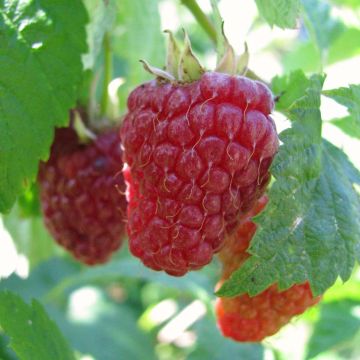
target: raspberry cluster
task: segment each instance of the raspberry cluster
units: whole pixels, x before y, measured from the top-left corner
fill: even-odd
[[[85,145],[81,144],[74,130],[70,128],[57,129],[49,160],[45,163],[40,164],[38,179],[40,188],[41,204],[46,226],[57,242],[68,250],[80,261],[88,265],[92,265],[106,262],[112,253],[119,248],[125,233],[126,200],[124,195],[125,185],[121,171],[122,165],[122,153],[117,130],[113,130],[98,136],[95,141]]]
[[[320,297],[313,297],[310,287],[308,283],[295,285],[285,291],[279,291],[275,283],[263,292],[253,297],[251,297],[246,294],[230,298],[218,298],[215,307],[218,325],[223,335],[241,342],[257,342],[262,340],[266,337],[275,334],[280,328],[286,324],[296,315],[303,313],[306,309],[320,301]],[[230,276],[233,271],[240,267],[249,256],[246,251],[253,236],[256,230],[256,224],[251,220],[253,216],[257,215],[266,205],[267,201],[267,197],[263,196],[257,203],[252,210],[245,215],[240,222],[237,229],[231,236],[227,237],[225,247],[219,254],[219,258],[223,264],[223,273],[222,278],[216,287],[219,287]]]
[[[128,228],[129,242],[131,253],[141,259],[145,265],[155,270],[163,270],[172,275],[180,276],[191,270],[199,269],[211,261],[213,254],[219,251],[223,245],[225,234],[235,228],[241,215],[248,211],[263,193],[270,177],[268,169],[278,148],[278,138],[273,120],[270,115],[274,105],[272,95],[268,88],[261,83],[241,76],[235,76],[214,72],[209,72],[202,75],[200,79],[187,84],[154,81],[141,85],[132,92],[128,99],[128,111],[121,130],[121,137],[124,150],[124,175],[127,183],[128,209]]]

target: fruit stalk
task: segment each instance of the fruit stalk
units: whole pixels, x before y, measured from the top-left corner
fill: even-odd
[[[216,44],[217,42],[217,34],[215,28],[209,19],[197,3],[196,0],[181,0],[181,3],[188,8],[198,22],[206,33],[207,33],[210,39]]]

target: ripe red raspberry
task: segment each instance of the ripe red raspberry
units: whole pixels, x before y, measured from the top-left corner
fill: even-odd
[[[125,176],[128,184],[128,229],[130,249],[133,254],[141,259],[145,265],[155,270],[163,270],[172,275],[180,276],[191,270],[199,269],[211,261],[212,257],[222,246],[226,229],[230,231],[237,223],[240,215],[249,210],[264,191],[270,177],[268,169],[278,148],[278,139],[274,123],[269,115],[273,107],[273,96],[266,85],[243,77],[208,71],[198,80],[187,84],[167,83],[152,81],[136,88],[130,95],[128,101],[128,112],[121,131],[122,143],[124,147]]]
[[[250,298],[247,294],[230,298],[221,298],[217,299],[215,307],[218,325],[223,335],[241,342],[258,342],[263,340],[264,338],[272,335],[279,331],[279,329],[290,321],[292,317],[301,314],[308,308],[316,304],[320,299],[320,297],[313,298],[309,283],[299,285],[295,285],[285,291],[279,292],[276,285],[273,285],[260,294]]]
[[[267,195],[265,194],[255,203],[252,209],[242,216],[235,231],[226,236],[223,248],[219,253],[219,259],[223,265],[223,269],[222,278],[227,279],[233,272],[239,268],[250,255],[246,251],[248,248],[251,240],[255,234],[256,230],[256,225],[252,220],[252,218],[259,214],[265,207],[267,205],[268,199]]]
[[[92,143],[85,145],[80,144],[74,130],[69,128],[56,130],[55,140],[52,146],[50,158],[47,163],[41,163],[38,179],[40,187],[41,203],[46,226],[57,242],[68,250],[81,262],[92,265],[106,262],[114,251],[118,249],[121,244],[125,231],[124,219],[126,211],[126,200],[124,195],[125,185],[121,172],[122,164],[122,154],[117,131],[111,131],[98,136]]]
[[[317,303],[320,299],[320,297],[313,298],[309,283],[299,285],[295,285],[285,291],[280,292],[275,284],[263,292],[254,297],[250,297],[246,294],[230,298],[218,298],[216,302],[215,309],[218,325],[223,335],[241,342],[255,342],[263,340],[266,337],[274,334],[283,326],[289,322],[291,318],[302,313],[309,307]],[[265,194],[246,215],[241,220],[235,232],[231,235],[227,237],[224,248],[219,254],[219,258],[223,264],[223,271],[222,280],[217,284],[218,289],[225,280],[230,277],[231,273],[240,267],[249,256],[246,251],[256,231],[256,225],[251,218],[261,212],[266,205],[268,200]]]

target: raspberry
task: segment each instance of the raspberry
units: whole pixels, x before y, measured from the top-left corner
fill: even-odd
[[[140,258],[145,265],[155,270],[163,270],[172,275],[180,276],[191,270],[199,269],[211,261],[212,257],[223,245],[225,234],[235,228],[240,216],[251,208],[264,191],[270,177],[268,169],[278,148],[278,139],[274,123],[269,114],[273,107],[272,94],[264,84],[239,76],[235,76],[214,72],[207,72],[197,80],[187,84],[172,82],[151,81],[136,88],[128,97],[128,112],[121,130],[125,166],[124,173],[128,187],[128,225],[129,243],[132,254]]]
[[[316,304],[320,299],[320,297],[313,298],[309,283],[299,285],[295,285],[285,291],[280,292],[275,284],[260,294],[250,298],[247,294],[230,298],[218,298],[215,307],[218,325],[223,335],[240,342],[258,342],[263,340],[264,338],[272,335],[279,331],[279,329],[290,321],[292,317],[301,314],[308,308]]]
[[[256,225],[252,220],[252,218],[259,214],[265,207],[267,205],[268,199],[267,195],[263,195],[254,205],[252,209],[242,216],[236,229],[236,230],[226,237],[224,245],[219,254],[219,259],[223,265],[223,269],[222,278],[226,279],[236,270],[240,267],[249,256],[249,255],[246,251],[248,248],[251,240],[255,234],[256,230]]]
[[[117,131],[110,131],[99,136],[92,143],[85,145],[80,144],[74,129],[56,129],[55,139],[52,146],[50,159],[45,163],[41,163],[38,179],[40,187],[41,204],[46,226],[57,242],[73,254],[75,258],[88,265],[92,265],[106,262],[114,251],[118,249],[121,244],[125,231],[124,219],[126,211],[126,200],[124,195],[125,187],[123,176],[119,171],[122,167],[122,154]]]
[[[274,334],[283,326],[289,322],[291,318],[302,313],[309,307],[317,303],[321,297],[314,298],[308,283],[299,285],[295,285],[285,291],[279,291],[276,284],[273,285],[263,292],[251,298],[246,294],[230,298],[218,298],[215,305],[215,309],[218,325],[223,335],[241,342],[257,342],[262,340],[266,337]],[[266,205],[268,200],[265,194],[246,215],[241,220],[235,232],[231,235],[227,237],[224,248],[219,254],[219,258],[223,264],[223,272],[221,281],[217,285],[218,289],[225,280],[230,277],[231,273],[240,267],[249,256],[246,251],[252,238],[256,231],[256,225],[251,218],[261,212]]]

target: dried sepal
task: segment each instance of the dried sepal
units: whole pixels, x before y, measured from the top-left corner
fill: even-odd
[[[78,137],[81,144],[86,144],[96,139],[96,135],[88,128],[86,126],[83,121],[80,113],[76,110],[74,110],[72,119],[73,127]]]
[[[184,47],[180,59],[178,71],[178,79],[183,82],[191,82],[200,79],[201,75],[205,72],[204,68],[201,65],[199,61],[192,51],[191,44],[190,40],[186,31],[184,29]]]
[[[168,34],[168,45],[167,52],[166,65],[165,70],[176,78],[178,78],[178,72],[181,54],[181,50],[180,47],[173,34],[170,30],[165,30],[164,32]]]
[[[227,73],[233,75],[234,75],[236,71],[237,59],[235,52],[233,48],[230,44],[224,32],[224,25],[223,23],[222,30],[222,39],[224,51],[223,55],[218,62],[217,66],[215,70],[215,71],[220,72]]]
[[[237,58],[236,65],[236,74],[243,75],[245,75],[248,69],[249,59],[249,53],[247,44],[245,41],[244,46],[244,52]]]
[[[168,81],[172,82],[177,80],[176,79],[175,76],[164,70],[151,66],[148,62],[144,60],[140,60],[140,61],[143,65],[145,70],[149,72],[150,74],[154,75],[159,79]]]

